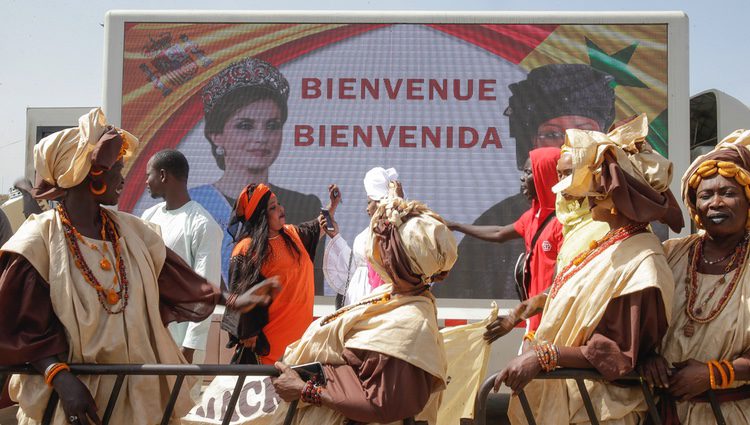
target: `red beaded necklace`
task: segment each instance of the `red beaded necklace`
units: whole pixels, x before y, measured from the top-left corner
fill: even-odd
[[[96,245],[88,243],[72,224],[66,210],[62,204],[58,204],[57,210],[62,221],[69,250],[74,258],[76,266],[82,274],[87,283],[96,290],[99,302],[108,314],[118,314],[124,311],[128,303],[128,282],[122,257],[119,241],[119,234],[115,225],[100,207],[100,214],[102,222],[101,236],[104,242],[104,252],[108,252],[106,245],[107,240],[112,243],[115,256],[116,270],[114,271],[113,284],[111,288],[105,289],[99,282],[87,264],[78,245],[79,240],[98,252],[103,256],[100,266],[103,270],[107,271],[111,269],[111,265]],[[117,310],[113,307],[121,301],[123,301]]]
[[[578,255],[566,266],[557,275],[554,280],[549,293],[549,298],[554,299],[563,285],[573,276],[592,260],[609,247],[632,236],[645,231],[649,223],[641,223],[637,224],[632,224],[612,230],[599,240],[591,243],[590,249]]]
[[[701,257],[706,236],[704,235],[692,246],[688,270],[689,277],[685,278],[686,302],[685,310],[689,320],[683,328],[683,334],[688,338],[694,336],[696,323],[704,324],[713,320],[722,312],[738,285],[746,264],[746,258],[748,243],[748,234],[740,241],[734,250],[727,265],[724,269],[724,275],[719,279],[700,305],[696,307],[698,295],[698,264]],[[705,317],[699,317],[720,286],[726,284],[726,276],[733,268],[737,265],[734,276],[724,291],[716,306]]]

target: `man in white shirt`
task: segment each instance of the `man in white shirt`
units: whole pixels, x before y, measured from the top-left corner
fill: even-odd
[[[338,225],[333,217],[333,230],[324,229],[330,239],[326,246],[323,263],[323,270],[327,283],[339,294],[345,296],[341,306],[354,304],[371,294],[373,289],[383,283],[382,279],[368,265],[365,249],[370,237],[369,225],[355,237],[351,248],[339,233]],[[364,184],[367,195],[366,213],[371,217],[375,212],[380,201],[388,195],[390,186],[394,184],[394,189],[399,196],[403,197],[403,190],[399,181],[397,171],[393,168],[385,169],[381,167],[375,167],[367,172],[364,179]],[[331,189],[338,189],[334,184]]]
[[[142,219],[159,225],[166,246],[174,251],[199,274],[211,282],[219,283],[221,278],[221,245],[223,234],[221,228],[200,204],[190,199],[187,188],[189,169],[188,161],[183,154],[176,150],[167,149],[156,153],[149,161],[147,168],[147,185],[152,198],[162,198],[166,200],[150,208],[143,213]],[[186,359],[192,363],[201,363],[204,357],[211,316],[203,321],[195,323],[191,322],[171,323],[168,328],[176,342],[180,347]]]

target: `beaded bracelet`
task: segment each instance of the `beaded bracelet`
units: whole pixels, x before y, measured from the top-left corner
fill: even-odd
[[[715,360],[710,360],[712,361],[709,361],[715,368],[719,372],[721,379],[721,383],[717,385],[719,389],[727,388],[728,384],[728,379],[727,374],[724,369],[721,365],[719,361]]]
[[[544,342],[535,344],[533,347],[537,356],[537,359],[543,371],[550,372],[557,368],[559,356],[559,350],[555,345]]]
[[[321,397],[322,387],[312,380],[308,380],[305,385],[301,391],[300,397],[303,402],[313,405],[317,406],[321,406],[322,402]]]
[[[50,387],[52,387],[52,382],[55,377],[59,373],[64,370],[70,370],[70,367],[65,363],[61,362],[57,362],[52,364],[47,367],[44,373],[44,379],[46,384]]]
[[[707,361],[707,365],[709,372],[709,380],[711,389],[713,390],[717,389],[715,376],[714,375],[713,365],[712,361]]]
[[[727,368],[729,372],[729,381],[725,387],[726,388],[730,387],[734,382],[735,380],[735,372],[734,368],[732,364],[733,363],[728,360],[723,360],[722,359],[721,364],[726,365]]]

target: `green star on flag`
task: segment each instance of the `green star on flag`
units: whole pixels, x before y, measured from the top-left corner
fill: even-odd
[[[606,73],[614,77],[614,83],[613,88],[617,85],[642,88],[648,88],[648,86],[636,77],[629,69],[628,64],[638,44],[637,42],[626,47],[611,55],[608,54],[587,37],[585,37],[590,64],[593,68]]]

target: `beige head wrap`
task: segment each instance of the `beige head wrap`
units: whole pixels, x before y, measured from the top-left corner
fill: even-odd
[[[96,108],[79,118],[79,126],[54,133],[42,139],[34,148],[34,161],[37,174],[37,183],[34,196],[52,200],[64,194],[64,190],[82,183],[90,171],[94,162],[99,168],[106,169],[112,165],[114,158],[111,151],[116,148],[116,154],[124,147],[123,157],[127,160],[138,147],[138,139],[124,130],[116,129],[107,124],[106,117],[100,108]]]
[[[688,208],[691,217],[699,228],[702,228],[696,209],[695,191],[703,178],[707,178],[716,174],[720,174],[725,177],[734,179],[740,186],[744,187],[745,195],[750,203],[750,130],[739,129],[724,138],[712,151],[700,156],[694,160],[683,176],[681,182],[681,190],[683,201]],[[747,223],[750,229],[750,216]]]
[[[589,196],[601,198],[611,196],[619,211],[632,220],[640,222],[659,220],[669,225],[673,230],[678,231],[683,225],[679,207],[669,189],[672,177],[673,168],[671,162],[654,151],[645,139],[648,133],[648,120],[644,113],[606,134],[600,132],[572,129],[566,130],[566,140],[562,150],[572,156],[573,174],[560,181],[553,189],[556,193],[562,192],[575,197],[584,197]]]
[[[441,217],[418,201],[407,201],[398,197],[391,197],[381,202],[371,221],[371,238],[367,248],[367,255],[374,269],[387,281],[393,281],[394,277],[414,285],[414,292],[418,293],[427,289],[430,283],[443,279],[451,269],[457,258],[457,246],[455,238]]]

